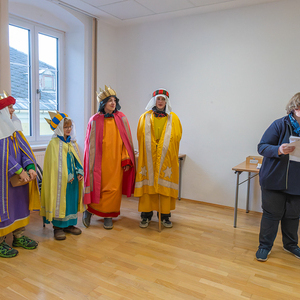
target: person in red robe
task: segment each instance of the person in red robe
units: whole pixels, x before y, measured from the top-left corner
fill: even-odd
[[[96,215],[100,217],[104,217],[104,229],[113,229],[112,217],[119,217],[122,194],[127,195],[129,198],[134,191],[135,170],[134,165],[135,159],[131,133],[128,121],[126,117],[120,110],[119,100],[114,90],[105,86],[105,90],[100,89],[97,99],[100,103],[98,112],[89,119],[85,141],[84,158],[84,203],[87,207],[83,214],[83,225],[89,228],[92,214]]]

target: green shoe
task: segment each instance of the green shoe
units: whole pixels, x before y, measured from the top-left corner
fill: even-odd
[[[36,248],[38,245],[38,243],[31,239],[26,236],[23,236],[19,238],[15,238],[14,236],[13,242],[13,246],[16,247],[23,247],[25,249],[31,250]]]
[[[15,257],[18,253],[18,251],[17,250],[12,248],[4,241],[0,244],[0,257],[8,258]]]

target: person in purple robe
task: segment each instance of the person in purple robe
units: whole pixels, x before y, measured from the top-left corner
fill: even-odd
[[[36,161],[33,153],[22,131],[21,121],[15,116],[13,106],[16,101],[13,97],[8,96],[4,92],[4,97],[0,96],[0,194],[0,257],[8,258],[16,256],[18,252],[14,247],[21,247],[25,249],[34,249],[38,246],[37,242],[29,238],[24,235],[25,226],[29,223],[30,214],[30,210],[39,209],[40,204],[38,187],[36,177]],[[13,238],[12,247],[7,244],[5,240],[6,236],[12,232]],[[13,176],[17,177],[17,183],[12,185]]]

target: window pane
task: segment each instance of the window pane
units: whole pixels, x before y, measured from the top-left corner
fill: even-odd
[[[31,103],[29,89],[30,71],[29,60],[29,37],[30,31],[26,29],[11,25],[9,25],[9,35],[10,57],[11,81],[11,90],[12,96],[16,99],[16,103],[14,106],[16,114],[22,123],[23,128],[23,132],[26,136],[31,135],[31,121],[30,117],[31,113]]]
[[[58,79],[57,75],[58,71],[57,63],[58,43],[56,38],[46,35],[40,33],[38,34],[39,58],[39,79],[40,101],[39,105],[40,117],[40,135],[49,135],[54,133],[50,128],[49,124],[45,121],[44,117],[49,118],[48,111],[54,111],[58,109],[58,100],[57,85]]]

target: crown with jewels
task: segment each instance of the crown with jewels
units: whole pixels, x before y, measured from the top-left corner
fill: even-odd
[[[105,90],[103,90],[100,88],[99,87],[100,93],[97,93],[96,91],[97,97],[98,102],[100,102],[108,97],[112,96],[116,96],[116,92],[110,87],[107,87],[105,84]]]

